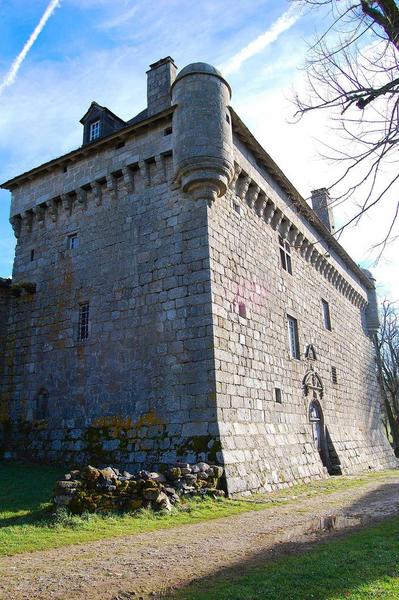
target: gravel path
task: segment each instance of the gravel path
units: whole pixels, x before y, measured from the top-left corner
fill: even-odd
[[[320,522],[327,529],[336,524],[339,528],[357,525],[361,522],[377,521],[399,513],[399,473],[359,487],[318,497],[300,498],[289,504],[197,524],[121,538],[105,540],[51,550],[0,558],[0,600],[132,600],[163,597],[165,590],[188,583],[194,579],[214,574],[223,569],[264,561],[287,549],[294,550],[297,545],[325,537],[328,533],[320,531]]]

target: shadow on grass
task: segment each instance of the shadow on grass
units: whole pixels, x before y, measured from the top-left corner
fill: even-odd
[[[0,463],[0,526],[8,526],[12,525],[37,522],[48,517],[49,513],[49,502],[56,482],[62,473],[60,467],[37,465],[30,465],[15,463]]]
[[[162,598],[173,600],[316,600],[341,599],[365,600],[372,597],[381,600],[397,600],[399,596],[399,520],[399,516],[398,493],[398,484],[385,484],[353,503],[344,513],[348,516],[362,515],[368,525],[337,532],[321,532],[300,542],[290,541],[276,542],[271,546],[211,575],[197,580],[183,588],[164,594]],[[386,521],[371,525],[370,521],[389,517]]]

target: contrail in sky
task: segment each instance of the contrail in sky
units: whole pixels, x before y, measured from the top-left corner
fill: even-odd
[[[4,90],[5,88],[13,84],[15,80],[22,63],[36,40],[43,29],[47,21],[53,13],[56,8],[60,5],[61,0],[51,0],[41,18],[38,24],[32,33],[19,54],[12,63],[11,67],[1,83],[0,84],[0,95]]]
[[[292,27],[301,16],[302,12],[297,5],[292,6],[285,12],[263,33],[241,50],[233,56],[223,65],[220,68],[225,75],[229,75],[233,72],[238,70],[246,60],[259,53],[278,38],[281,33]]]

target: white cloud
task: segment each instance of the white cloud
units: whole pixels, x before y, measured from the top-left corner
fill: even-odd
[[[224,65],[220,66],[221,70],[226,76],[240,69],[243,63],[257,54],[261,52],[277,39],[281,34],[291,28],[301,16],[302,12],[299,10],[297,5],[292,5],[289,9],[282,14],[267,30],[237,53],[232,56]]]
[[[60,4],[60,0],[51,0],[48,5],[40,20],[21,51],[13,62],[10,69],[0,84],[0,96],[5,88],[13,84],[20,68],[27,55],[51,16],[55,10]]]
[[[137,3],[135,5],[127,9],[126,11],[120,12],[116,15],[102,21],[99,26],[99,29],[108,30],[118,28],[130,22],[130,20],[138,13],[139,7]]]

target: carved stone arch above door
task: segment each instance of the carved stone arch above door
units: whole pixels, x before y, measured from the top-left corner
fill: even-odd
[[[302,385],[305,396],[308,396],[310,392],[313,392],[313,396],[322,400],[324,392],[324,387],[321,378],[312,366],[306,373],[302,381]]]

